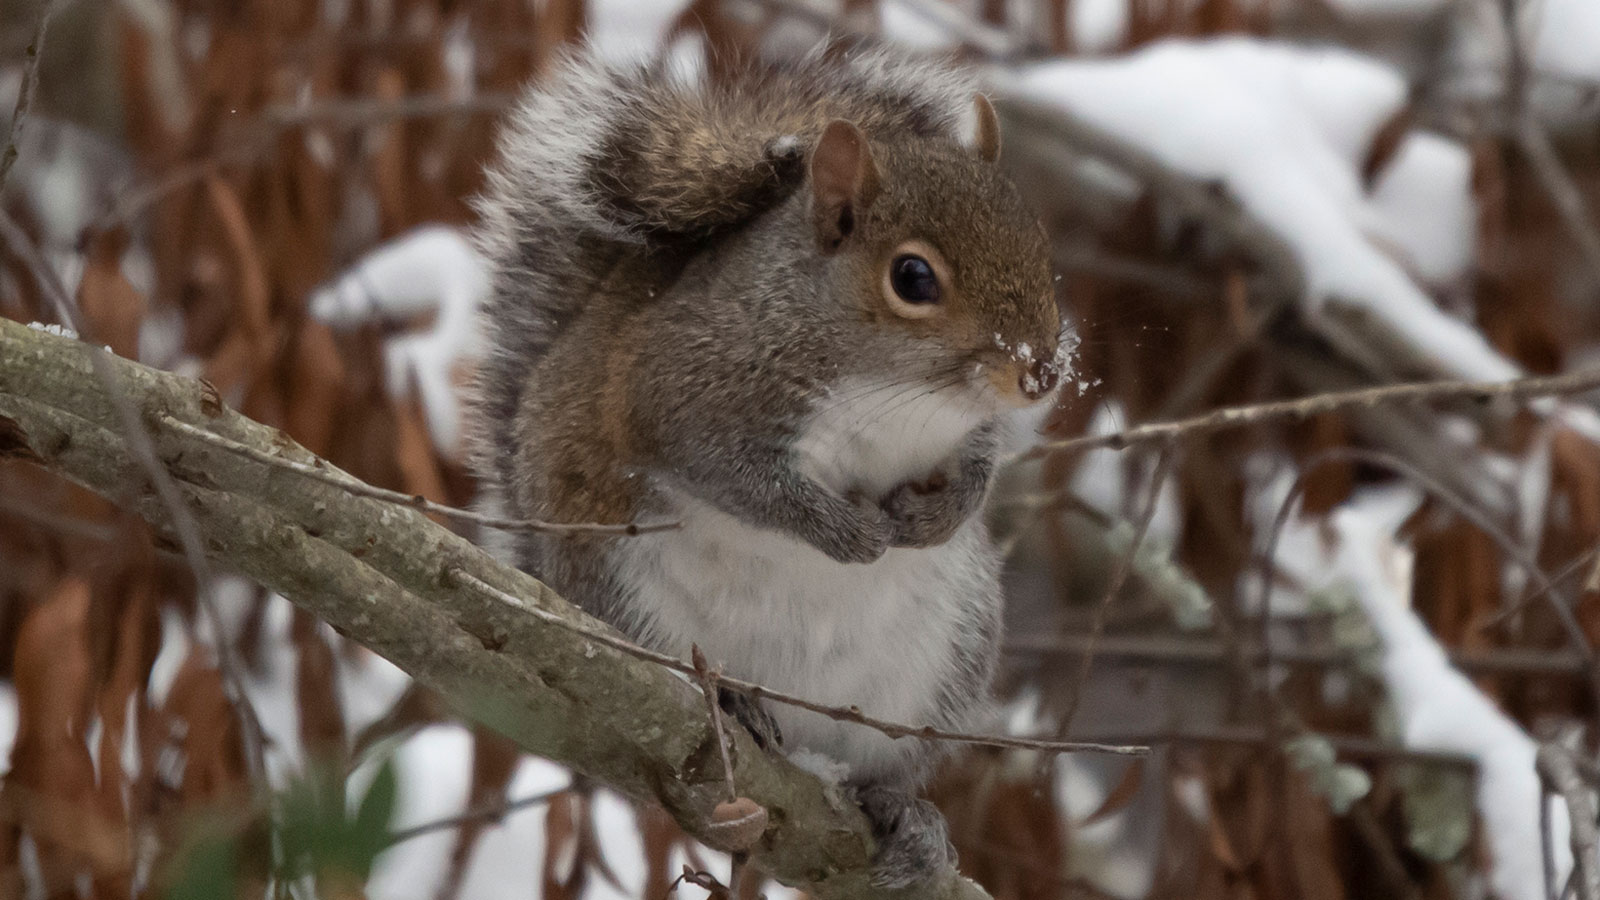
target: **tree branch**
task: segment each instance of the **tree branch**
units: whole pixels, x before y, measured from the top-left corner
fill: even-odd
[[[1483,403],[1503,398],[1511,400],[1575,395],[1600,390],[1600,367],[1560,375],[1529,377],[1504,381],[1480,382],[1448,380],[1394,384],[1346,391],[1321,393],[1306,397],[1246,406],[1227,407],[1177,421],[1153,423],[1110,434],[1074,437],[1038,445],[1023,455],[1023,459],[1103,448],[1120,449],[1137,444],[1178,439],[1272,421],[1301,420],[1328,412],[1370,408],[1399,402],[1466,400]]]
[[[163,424],[165,416],[307,465],[317,458],[276,431],[216,405],[197,382],[114,359],[124,392],[146,419],[160,459],[172,474],[213,558],[272,589],[399,666],[470,716],[497,729],[531,752],[561,762],[632,797],[659,803],[692,835],[704,835],[726,787],[720,757],[697,690],[668,671],[582,634],[607,631],[530,576],[509,568],[419,513],[227,452]],[[126,441],[113,404],[82,343],[0,319],[0,456],[30,457],[170,530],[170,518]],[[749,735],[736,728],[729,738],[740,791],[769,810],[769,826],[754,850],[755,859],[781,881],[802,887],[818,899],[895,897],[868,883],[874,846],[866,818],[812,776],[758,749]],[[571,625],[566,629],[460,585],[449,572],[463,572]],[[940,874],[929,898],[982,898],[988,895],[951,869]]]

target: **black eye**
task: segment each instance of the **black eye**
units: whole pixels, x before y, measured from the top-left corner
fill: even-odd
[[[937,277],[928,261],[919,256],[907,254],[896,257],[891,263],[890,284],[897,296],[908,303],[917,304],[929,304],[938,302],[940,298],[940,288]]]

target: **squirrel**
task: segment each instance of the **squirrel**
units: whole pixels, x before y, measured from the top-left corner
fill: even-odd
[[[576,50],[526,93],[504,127],[477,206],[479,247],[491,264],[492,289],[480,317],[488,348],[474,388],[475,460],[485,507],[501,515],[565,522],[678,521],[679,529],[609,540],[524,533],[500,535],[492,550],[644,645],[686,657],[694,643],[731,676],[887,720],[961,731],[986,723],[1001,622],[1000,560],[979,514],[997,463],[1035,434],[1067,368],[1065,335],[1043,227],[998,166],[998,117],[967,71],[886,49],[857,46],[750,64],[721,80],[655,59],[618,66]],[[943,752],[933,742],[901,739],[805,710],[726,694],[722,702],[766,744],[843,763],[845,784],[871,820],[879,846],[872,877],[883,888],[912,886],[955,859],[942,816],[916,794]]]

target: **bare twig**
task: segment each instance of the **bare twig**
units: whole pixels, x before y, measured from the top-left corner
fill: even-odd
[[[168,416],[162,416],[161,421],[165,425],[225,451],[331,485],[354,495],[407,506],[426,512],[497,529],[530,531],[563,536],[587,535],[594,536],[634,536],[672,530],[680,527],[678,522],[607,524],[574,524],[552,523],[534,519],[516,519],[491,515],[429,501],[425,497],[376,487],[342,471],[319,465],[302,463],[243,444]]]
[[[1595,651],[1573,613],[1571,600],[1551,580],[1527,550],[1518,544],[1514,538],[1477,508],[1444,485],[1409,462],[1387,452],[1358,448],[1334,448],[1324,453],[1325,461],[1352,460],[1391,469],[1415,481],[1431,495],[1443,502],[1490,537],[1511,560],[1526,571],[1555,614],[1573,647],[1592,668],[1597,660]],[[1600,701],[1600,681],[1594,685],[1596,699]],[[1600,672],[1591,672],[1591,678],[1600,677]]]
[[[103,232],[128,222],[171,193],[198,183],[224,165],[250,163],[274,146],[273,139],[285,129],[309,125],[364,127],[398,119],[488,114],[503,110],[515,98],[506,94],[485,94],[461,99],[430,96],[403,97],[392,101],[328,100],[299,105],[272,106],[262,110],[259,118],[241,127],[239,137],[221,143],[221,149],[211,155],[178,164],[115,199],[88,227],[90,232]]]
[[[1482,531],[1535,582],[1539,596],[1545,599],[1572,646],[1583,657],[1588,688],[1595,702],[1600,702],[1600,671],[1595,650],[1574,615],[1571,602],[1539,565],[1537,560],[1508,533],[1479,509],[1439,481],[1406,460],[1382,451],[1344,447],[1331,449],[1319,455],[1307,469],[1333,461],[1357,461],[1389,469],[1408,477]],[[1270,600],[1270,593],[1263,593],[1263,602]]]
[[[1102,636],[1093,647],[1098,661],[1112,660],[1132,665],[1215,667],[1226,665],[1229,648],[1214,640],[1128,634]],[[1466,673],[1476,675],[1512,675],[1571,678],[1588,676],[1588,665],[1578,653],[1540,649],[1499,648],[1493,649],[1448,649],[1449,662]],[[1269,655],[1258,643],[1248,643],[1239,650],[1249,664],[1260,666],[1270,659],[1273,665],[1348,668],[1358,664],[1357,653],[1336,646],[1290,647],[1274,645]],[[1089,651],[1089,640],[1084,634],[1033,637],[1021,636],[1009,638],[1003,652],[1015,656],[1079,656]]]
[[[1097,740],[1109,742],[1139,743],[1154,746],[1190,746],[1223,745],[1269,748],[1278,746],[1282,735],[1276,736],[1267,728],[1257,725],[1220,725],[1208,727],[1189,727],[1180,725],[1151,731],[1101,732],[1091,735]],[[1327,741],[1342,758],[1375,762],[1404,762],[1440,766],[1468,772],[1475,770],[1477,763],[1473,757],[1457,753],[1407,748],[1374,738],[1316,732],[1318,737]]]
[[[26,56],[15,108],[9,126],[5,147],[0,153],[0,194],[4,193],[7,178],[19,155],[19,141],[37,91],[39,65],[49,24],[65,0],[49,0],[41,10],[32,38],[25,51]]]
[[[1175,421],[1153,423],[1110,434],[1084,436],[1041,444],[1026,453],[1023,458],[1035,458],[1054,454],[1103,448],[1120,449],[1144,443],[1185,438],[1277,420],[1298,420],[1330,412],[1371,407],[1399,402],[1418,401],[1521,399],[1579,394],[1600,389],[1600,368],[1559,375],[1532,377],[1497,382],[1439,381],[1389,385],[1244,406],[1230,407]]]
[[[1094,659],[1094,648],[1104,630],[1105,622],[1111,606],[1121,592],[1134,568],[1135,562],[1158,507],[1162,491],[1177,454],[1175,447],[1170,443],[1160,449],[1150,480],[1145,503],[1133,525],[1133,532],[1127,549],[1121,556],[1106,589],[1093,613],[1088,645],[1082,657],[1056,732],[1058,738],[1065,737],[1080,706]]]
[[[730,802],[738,799],[731,759],[728,752],[719,699],[718,683],[721,672],[709,666],[705,657],[698,645],[691,645],[692,665],[706,702],[708,716],[711,721],[723,767],[727,791],[727,798]]]
[[[1547,592],[1542,588],[1534,588],[1516,601],[1510,604],[1482,623],[1479,630],[1486,630],[1499,627],[1522,613],[1530,606],[1542,600]],[[1559,584],[1583,569],[1593,567],[1600,558],[1600,545],[1581,554],[1550,576],[1550,583]],[[1582,590],[1591,592],[1595,590],[1585,581]]]
[[[1536,176],[1558,212],[1564,225],[1583,258],[1593,280],[1600,281],[1600,231],[1588,202],[1573,177],[1564,166],[1545,129],[1530,115],[1524,113],[1516,131],[1517,144],[1530,163]]]
[[[1537,755],[1537,765],[1541,778],[1564,799],[1569,812],[1571,848],[1575,863],[1575,891],[1579,900],[1600,900],[1600,829],[1597,825],[1597,812],[1594,794],[1579,775],[1572,751],[1556,740],[1541,742]]]
[[[912,726],[867,716],[857,707],[839,707],[822,704],[729,676],[720,676],[720,683],[758,699],[765,699],[817,713],[834,720],[862,725],[894,738],[908,738],[1002,748],[1031,750],[1050,753],[1091,752],[1141,757],[1149,752],[1147,747],[950,732],[928,726]],[[469,572],[458,568],[448,573],[457,583],[546,622],[618,651],[693,678],[697,676],[694,666],[673,656],[644,648],[620,636],[593,630],[524,601],[514,595],[488,584]]]
[[[505,799],[479,805],[452,816],[431,821],[393,832],[386,837],[385,846],[390,847],[435,832],[451,829],[474,822],[498,820],[509,814],[546,803],[555,797],[570,790],[570,785],[513,800]]]
[[[440,95],[419,95],[388,100],[365,98],[339,99],[318,99],[302,104],[268,106],[261,110],[255,126],[262,128],[279,129],[310,125],[333,125],[345,127],[362,127],[405,119],[479,115],[501,113],[514,104],[518,96],[514,93],[486,93],[465,97],[455,97]]]
[[[1562,163],[1546,131],[1530,107],[1528,93],[1532,71],[1520,21],[1518,0],[1501,0],[1500,7],[1507,48],[1506,95],[1515,142],[1529,162],[1542,187],[1556,208],[1565,227],[1576,244],[1592,277],[1600,281],[1600,233],[1587,202],[1577,184]]]

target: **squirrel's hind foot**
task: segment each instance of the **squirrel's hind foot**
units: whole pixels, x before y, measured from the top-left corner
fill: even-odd
[[[876,887],[893,890],[913,886],[930,878],[957,859],[955,850],[949,839],[946,820],[932,803],[900,788],[875,785],[857,789],[857,800],[871,822],[878,845],[878,853],[873,863],[872,882]]]
[[[769,751],[779,751],[783,744],[781,731],[775,719],[762,708],[759,701],[739,692],[723,688],[719,692],[719,704],[723,711],[734,718],[750,732],[761,749]]]

